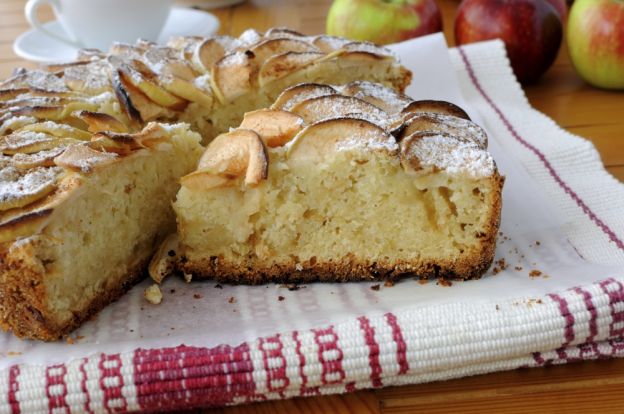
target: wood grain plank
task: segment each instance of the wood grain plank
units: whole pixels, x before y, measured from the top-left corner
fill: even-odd
[[[624,389],[622,385],[609,386],[598,388],[580,388],[571,390],[539,392],[530,394],[503,396],[482,399],[478,398],[473,398],[457,401],[448,401],[438,404],[413,405],[404,407],[384,407],[382,411],[385,414],[400,414],[417,413],[440,414],[445,413],[468,414],[494,413],[503,414],[547,413],[552,414],[620,413],[622,408],[621,396]]]
[[[624,131],[624,124],[618,123],[614,124],[592,125],[572,127],[566,128],[572,133],[583,137],[593,142],[600,154],[603,162],[607,166],[613,166],[624,165]]]
[[[297,398],[286,400],[272,401],[247,405],[200,411],[205,414],[288,414],[292,413],[319,414],[329,414],[333,413],[348,414],[381,414],[379,401],[372,391],[357,391],[359,392],[341,395],[333,395],[317,397]]]
[[[253,28],[262,31],[275,26],[283,26],[284,22],[288,22],[288,26],[294,30],[298,30],[300,26],[301,16],[296,2],[285,0],[250,0],[233,9],[232,22],[232,33],[235,37],[248,28]]]
[[[26,1],[27,0],[2,0],[1,9],[3,13],[19,13],[19,12],[23,13],[24,8]]]
[[[621,166],[616,166],[606,167],[607,171],[611,174],[617,179],[622,182],[624,182],[624,165],[619,165]]]
[[[557,366],[552,366],[539,369],[523,369],[442,382],[383,389],[375,392],[380,399],[383,413],[425,412],[429,413],[448,412],[468,413],[484,411],[506,413],[521,413],[536,409],[540,412],[560,412],[577,413],[586,412],[592,400],[599,412],[612,412],[620,398],[620,394],[624,389],[624,360],[607,360]],[[575,402],[571,404],[561,404],[566,400]]]

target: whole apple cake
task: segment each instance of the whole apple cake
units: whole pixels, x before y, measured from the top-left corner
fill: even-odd
[[[487,151],[487,138],[483,129],[469,120],[465,112],[453,104],[433,101],[416,101],[381,85],[358,80],[342,86],[305,83],[286,89],[269,108],[246,113],[239,127],[217,137],[208,145],[195,171],[183,177],[174,207],[178,223],[178,264],[185,273],[226,282],[247,283],[394,279],[407,274],[423,278],[438,277],[469,279],[481,276],[492,263],[499,224],[503,181],[491,156]]]
[[[175,231],[175,219],[171,204],[179,187],[178,179],[192,171],[203,151],[201,144],[240,122],[244,113],[270,104],[287,87],[304,81],[344,83],[358,79],[369,79],[402,91],[409,83],[411,75],[386,49],[374,45],[326,36],[309,37],[284,29],[274,29],[263,34],[249,30],[239,37],[174,38],[167,47],[145,42],[130,45],[116,44],[107,54],[91,50],[82,51],[74,63],[44,66],[41,70],[19,70],[0,86],[0,325],[20,337],[56,340],[123,293],[143,275],[150,257],[166,235]]]

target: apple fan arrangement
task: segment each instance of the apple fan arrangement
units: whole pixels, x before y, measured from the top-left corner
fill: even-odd
[[[504,41],[515,74],[519,81],[526,84],[536,82],[552,65],[558,53],[567,20],[567,41],[571,60],[579,75],[590,84],[605,89],[624,89],[624,0],[575,0],[568,14],[567,0],[463,0],[457,10],[454,25],[455,42],[459,45],[498,38]],[[385,44],[442,31],[442,18],[436,0],[335,0],[327,17],[327,33]]]

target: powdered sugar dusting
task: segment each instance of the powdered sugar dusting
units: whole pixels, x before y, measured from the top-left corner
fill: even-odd
[[[325,35],[321,35],[313,38],[313,43],[323,51],[327,53],[330,52],[341,49],[345,45],[351,43],[351,41],[343,38],[332,36]]]
[[[0,85],[1,88],[21,88],[25,87],[44,90],[44,91],[57,92],[62,92],[68,90],[64,82],[58,77],[51,73],[38,70],[24,70],[26,69],[18,71],[18,74],[8,79]]]
[[[72,134],[75,130],[75,128],[71,126],[64,124],[63,124],[47,120],[49,121],[45,121],[38,123],[40,124],[37,125],[46,130],[64,132],[68,134]],[[22,134],[23,133],[27,131],[21,131],[18,133]]]
[[[61,168],[53,167],[52,168],[40,167],[25,171],[10,166],[0,170],[0,203],[10,203],[13,201],[39,194],[55,184],[57,180],[63,171]]]
[[[336,143],[335,150],[340,151],[367,150],[372,151],[385,151],[391,153],[396,153],[398,150],[398,145],[393,137],[387,134],[373,128],[354,128],[353,133],[342,137]]]
[[[248,59],[247,55],[243,52],[238,51],[228,55],[221,59],[220,64],[221,66],[226,67],[242,66],[248,64]]]
[[[366,81],[356,81],[343,86],[341,89],[341,93],[361,99],[375,105],[388,112],[389,111],[398,113],[403,108],[412,101],[409,97],[398,93],[391,89],[378,84]]]
[[[13,156],[12,163],[16,168],[23,169],[28,169],[40,166],[51,166],[53,163],[53,159],[59,155],[66,149],[63,145],[49,150],[45,150],[32,154],[17,153]]]
[[[350,42],[343,45],[342,49],[346,51],[363,52],[370,53],[382,56],[386,56],[396,58],[398,57],[390,50],[384,47],[368,42]]]
[[[210,73],[207,73],[203,75],[196,78],[195,78],[194,82],[194,86],[195,86],[199,89],[207,92],[211,91],[210,81],[211,77]]]
[[[414,139],[406,138],[402,143],[404,152],[407,145],[407,150],[405,156],[410,160],[415,160],[420,164],[421,168],[427,170],[434,167],[443,170],[449,174],[454,175],[468,175],[475,178],[481,178],[493,175],[496,169],[494,160],[488,152],[475,144],[471,143],[462,142],[452,137],[441,135],[432,135]]]
[[[107,164],[119,157],[118,154],[111,152],[103,152],[97,151],[85,145],[79,144],[68,147],[60,156],[59,156],[54,160],[57,165],[77,170],[85,174],[92,172],[95,167],[99,165]]]
[[[77,88],[80,82],[81,90],[90,91],[98,91],[109,88],[111,87],[109,78],[110,68],[110,64],[104,60],[96,60],[84,65],[71,66],[65,69],[63,78],[71,86],[73,83]]]
[[[465,141],[474,143],[479,147],[483,149],[487,149],[487,135],[481,127],[473,122],[465,119],[454,116],[437,113],[425,112],[421,113],[415,113],[407,122],[408,126],[410,122],[415,122],[424,117],[440,122],[439,128],[443,131],[447,132]]]
[[[92,97],[87,100],[90,103],[98,105],[101,105],[111,101],[115,100],[115,97],[112,92],[108,91],[107,91]]]
[[[331,95],[337,93],[330,87],[310,87],[303,90],[292,97],[287,102],[283,104],[282,109],[287,111],[291,110],[294,106],[303,101],[317,97]]]
[[[0,135],[4,135],[10,131],[14,131],[26,125],[34,123],[37,121],[34,117],[24,116],[14,116],[9,118],[0,125]]]
[[[237,47],[248,47],[259,42],[262,38],[262,34],[257,31],[253,29],[246,29],[238,38],[238,43]]]
[[[292,109],[310,123],[329,118],[353,116],[366,119],[383,128],[386,129],[391,121],[390,116],[385,112],[371,104],[356,98],[336,94],[332,95],[323,96],[303,101]]]
[[[57,139],[54,136],[40,132],[28,131],[22,131],[6,136],[0,138],[0,151],[7,152],[12,152],[38,144],[46,143]]]
[[[64,102],[63,98],[58,97],[46,96],[34,96],[27,94],[21,94],[16,99],[7,101],[5,103],[8,110],[15,111],[28,106],[32,107],[43,106],[53,106],[63,104]]]

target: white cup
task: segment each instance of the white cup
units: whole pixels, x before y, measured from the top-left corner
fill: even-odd
[[[156,41],[169,15],[174,0],[28,0],[25,9],[26,18],[33,27],[49,36],[79,48],[96,48],[106,51],[114,41],[133,43],[139,38]],[[66,35],[54,33],[47,29],[37,18],[37,9],[46,3],[51,6]]]

